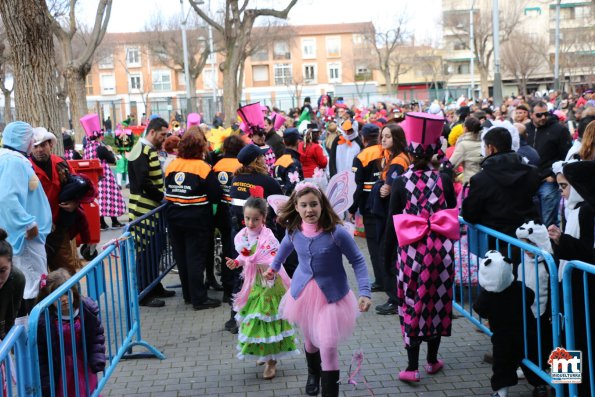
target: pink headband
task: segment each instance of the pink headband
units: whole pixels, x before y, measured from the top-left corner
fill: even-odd
[[[309,182],[301,182],[296,185],[294,190],[296,193],[306,188],[310,188],[314,189],[319,190],[318,186],[313,183]]]

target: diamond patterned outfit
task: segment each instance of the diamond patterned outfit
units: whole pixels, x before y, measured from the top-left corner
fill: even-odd
[[[425,237],[411,244],[398,248],[398,258],[397,262],[398,272],[397,289],[398,309],[403,337],[406,347],[410,347],[411,337],[426,339],[439,336],[450,336],[451,332],[453,287],[454,273],[453,265],[454,259],[453,241],[430,230]],[[410,168],[401,177],[405,183],[406,204],[403,213],[427,218],[434,213],[447,208],[442,180],[437,169],[416,170]]]
[[[100,160],[104,173],[98,184],[99,196],[100,216],[117,217],[122,216],[126,211],[126,205],[121,194],[120,189],[110,168],[107,161],[100,159]],[[101,143],[96,140],[89,140],[84,149],[84,159],[88,160],[93,159],[99,159],[97,155],[97,150]]]

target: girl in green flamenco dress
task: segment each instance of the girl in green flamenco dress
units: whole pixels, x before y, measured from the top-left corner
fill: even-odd
[[[235,248],[239,255],[235,260],[226,257],[226,265],[231,269],[242,266],[243,285],[241,290],[234,298],[233,306],[239,326],[237,356],[240,360],[250,356],[255,357],[259,363],[265,363],[263,379],[271,379],[275,377],[277,359],[299,354],[295,342],[295,329],[285,320],[281,319],[278,312],[279,304],[290,284],[290,279],[283,269],[274,280],[266,280],[262,275],[274,258],[280,244],[270,229],[265,226],[267,203],[262,197],[262,192],[256,190],[260,187],[256,186],[250,190],[251,196],[244,205],[244,218],[245,226],[235,237]]]

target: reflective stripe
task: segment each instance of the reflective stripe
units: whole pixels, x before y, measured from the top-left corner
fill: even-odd
[[[195,205],[199,205],[208,204],[208,201],[206,197],[199,198],[195,199],[185,199],[166,196],[166,200],[170,201],[171,202],[185,204]]]
[[[243,207],[246,202],[246,200],[242,199],[232,198],[231,201],[231,205],[238,206],[239,206]]]
[[[202,195],[191,196],[183,195],[168,194],[170,193],[166,194],[166,197],[176,198],[188,200],[193,200],[197,199],[206,198],[207,196],[206,194]]]

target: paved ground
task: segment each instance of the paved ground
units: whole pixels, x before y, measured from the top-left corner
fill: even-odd
[[[223,324],[229,317],[229,306],[203,311],[195,311],[183,303],[179,289],[176,297],[167,299],[164,308],[141,308],[143,338],[166,354],[166,360],[148,359],[129,360],[120,362],[103,392],[103,396],[146,396],[150,397],[187,396],[305,396],[306,366],[304,356],[283,360],[278,365],[277,377],[272,380],[262,380],[262,368],[253,361],[238,361],[235,356],[236,336],[224,331]],[[450,396],[489,396],[491,392],[489,380],[491,368],[480,359],[490,346],[489,338],[480,333],[464,318],[454,320],[452,337],[443,339],[439,356],[447,362],[444,371],[431,377],[422,373],[422,380],[418,385],[412,386],[399,382],[397,372],[406,367],[406,358],[396,316],[378,316],[373,311],[360,317],[357,330],[351,342],[340,347],[340,355],[342,375],[347,373],[353,352],[361,345],[365,356],[363,373],[375,396],[427,397]],[[342,396],[365,396],[372,395],[362,383],[355,388],[342,385]],[[515,397],[530,397],[530,387],[522,379],[519,385],[511,389],[509,395]],[[165,285],[180,284],[176,274],[166,276]],[[384,303],[384,294],[374,292],[373,305]],[[118,231],[108,231],[102,236],[105,241],[118,235]],[[361,248],[365,245],[364,240],[357,238]],[[421,358],[426,355],[423,346]],[[221,293],[212,293],[217,298]]]

